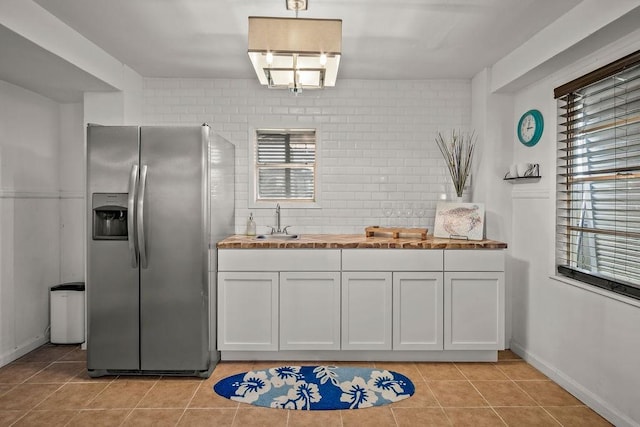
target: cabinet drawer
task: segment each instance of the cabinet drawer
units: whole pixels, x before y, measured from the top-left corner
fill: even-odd
[[[218,254],[218,271],[340,271],[340,250],[310,249],[219,249]]]
[[[444,250],[444,271],[504,271],[504,250],[480,249],[482,250]]]
[[[437,250],[380,249],[346,249],[342,251],[342,271],[442,271],[443,263],[443,250]]]

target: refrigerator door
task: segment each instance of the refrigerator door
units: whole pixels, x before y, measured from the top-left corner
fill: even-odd
[[[210,138],[210,152],[209,156],[210,170],[210,181],[211,237],[212,249],[215,249],[215,243],[235,233],[235,188],[234,184],[235,176],[235,147],[233,144],[217,134],[212,134]],[[212,263],[211,266],[215,267],[217,263]]]
[[[235,189],[234,185],[235,175],[235,145],[216,134],[212,133],[210,140],[210,152],[209,156],[210,170],[210,207],[211,211],[210,254],[210,290],[209,294],[210,314],[210,342],[214,351],[217,343],[217,326],[215,322],[217,318],[216,312],[217,304],[217,275],[215,270],[217,266],[217,254],[216,243],[221,240],[235,233]],[[212,354],[212,362],[217,363],[219,359],[219,352],[215,351]]]
[[[140,251],[140,316],[141,322],[140,357],[142,370],[204,371],[209,368],[208,319],[208,264],[207,260],[208,236],[208,164],[206,154],[208,150],[208,138],[203,137],[209,127],[141,127],[140,168],[146,168],[145,185],[142,189],[143,174],[140,178],[138,206],[144,214],[137,232],[145,238],[138,240]]]
[[[87,363],[89,371],[112,369],[139,369],[139,319],[138,314],[139,302],[138,269],[133,266],[135,259],[131,251],[133,231],[130,226],[125,238],[113,240],[101,240],[94,238],[94,203],[105,205],[118,204],[125,211],[131,184],[131,172],[139,160],[138,127],[107,127],[90,125],[87,130],[87,259],[88,348]]]

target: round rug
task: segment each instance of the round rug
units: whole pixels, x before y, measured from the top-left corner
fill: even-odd
[[[407,377],[397,372],[372,368],[324,366],[282,366],[268,369],[241,373],[220,380],[212,387],[216,393],[228,399],[263,407],[304,410],[332,410],[365,408],[393,403],[407,398],[414,394],[415,386]]]

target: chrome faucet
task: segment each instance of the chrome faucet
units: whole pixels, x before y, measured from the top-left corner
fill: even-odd
[[[281,209],[279,203],[276,205],[275,216],[276,221],[276,225],[275,227],[271,227],[271,234],[288,234],[287,229],[290,226],[285,226],[285,227],[281,229]]]

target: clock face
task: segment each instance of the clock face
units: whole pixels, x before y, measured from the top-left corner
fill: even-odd
[[[543,121],[542,114],[537,110],[530,110],[522,115],[518,124],[517,131],[518,137],[521,143],[527,146],[534,146],[540,139],[543,129]]]
[[[525,142],[530,142],[534,136],[536,127],[536,123],[532,115],[529,114],[524,117],[524,119],[521,124],[520,129],[520,134]]]

